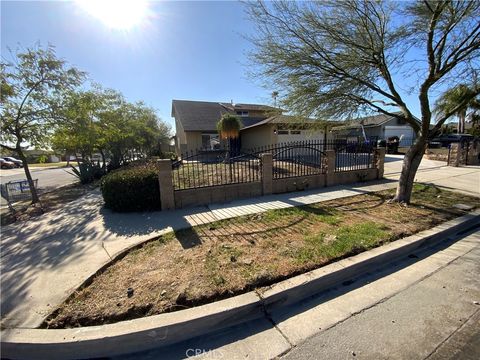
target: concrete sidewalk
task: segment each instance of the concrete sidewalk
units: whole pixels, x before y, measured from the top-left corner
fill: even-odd
[[[124,249],[166,232],[223,219],[275,209],[314,203],[395,187],[402,158],[387,157],[385,180],[367,183],[333,187],[295,193],[267,196],[254,199],[240,200],[225,204],[163,212],[117,214],[103,208],[101,194],[97,191],[68,204],[62,209],[50,212],[38,219],[24,223],[14,224],[3,228],[1,243],[2,327],[37,327],[48,314],[64,301],[66,297],[88,277]],[[427,162],[422,164],[416,180],[455,188],[473,195],[480,196],[480,167],[454,168],[441,167],[439,162]]]

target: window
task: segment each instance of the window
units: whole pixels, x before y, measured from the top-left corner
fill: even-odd
[[[249,112],[247,111],[236,111],[236,114],[243,117],[247,117],[249,116]]]
[[[292,135],[300,135],[301,133],[301,131],[297,130],[291,130],[290,133]]]
[[[215,133],[202,133],[202,149],[209,150],[213,150],[218,149],[220,148],[220,144],[219,135]]]
[[[288,135],[289,133],[289,131],[287,130],[278,130],[278,134],[281,135]]]

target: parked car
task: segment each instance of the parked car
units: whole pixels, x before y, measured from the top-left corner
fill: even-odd
[[[23,163],[22,160],[17,159],[12,157],[5,157],[4,159],[10,162],[15,163],[13,164],[17,167],[23,167]]]
[[[15,164],[12,162],[6,160],[2,158],[0,158],[0,165],[2,169],[10,169],[15,168]]]
[[[473,138],[475,137],[469,134],[450,134],[446,135],[442,135],[431,140],[431,143],[440,143],[442,147],[446,147],[452,143],[457,143],[471,140],[475,139]]]
[[[392,136],[387,139],[386,144],[387,149],[387,153],[392,154],[396,154],[398,153],[398,149],[400,142],[400,138],[397,136]]]

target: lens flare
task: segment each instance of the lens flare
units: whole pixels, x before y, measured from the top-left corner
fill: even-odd
[[[129,30],[141,25],[146,18],[148,13],[148,5],[147,1],[139,0],[76,0],[77,4],[88,13],[101,21],[108,27],[114,29]]]

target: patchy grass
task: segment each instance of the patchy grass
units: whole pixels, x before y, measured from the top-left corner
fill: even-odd
[[[90,285],[78,291],[45,322],[44,327],[55,328],[82,326],[108,323],[187,308],[246,292],[313,269],[431,227],[465,213],[453,207],[455,203],[478,204],[478,199],[429,186],[416,184],[412,204],[408,206],[387,202],[393,195],[393,190],[356,196],[310,205],[269,211],[204,225],[166,235],[145,244],[138,249],[132,251],[94,278]],[[133,296],[127,297],[127,288],[135,290]]]

